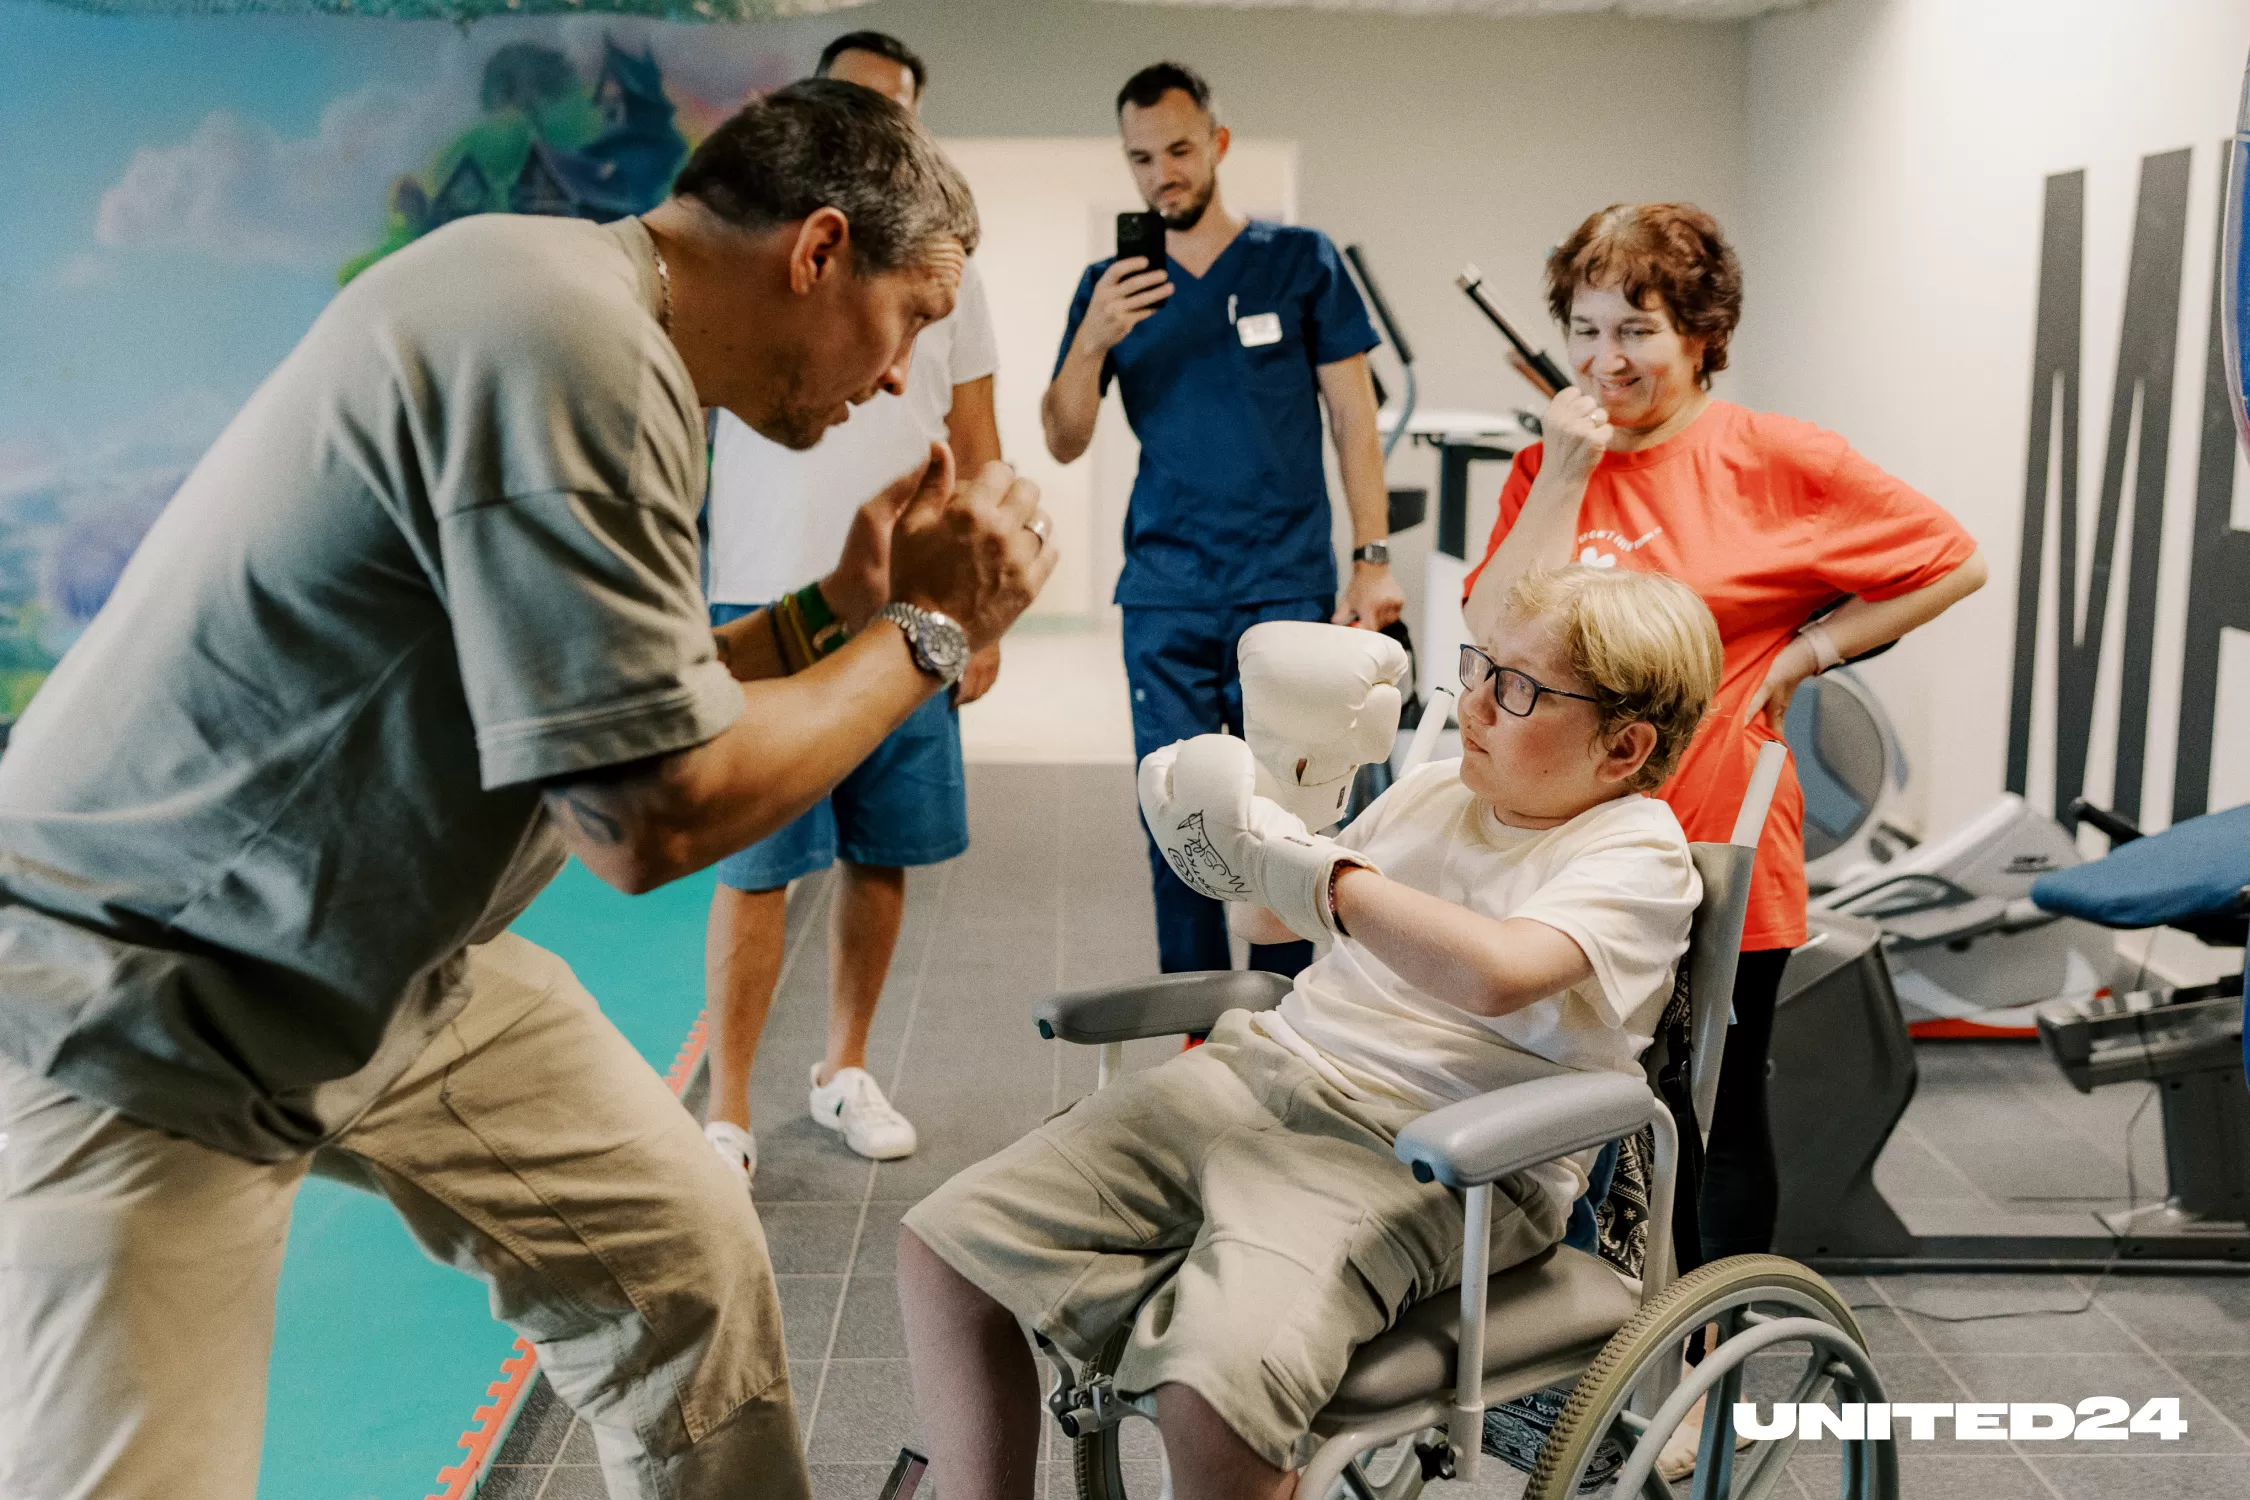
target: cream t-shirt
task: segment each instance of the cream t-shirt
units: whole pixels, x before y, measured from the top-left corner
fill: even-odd
[[[1575,987],[1499,1018],[1478,1017],[1414,986],[1355,940],[1342,938],[1302,974],[1278,1010],[1258,1016],[1259,1027],[1352,1097],[1394,1097],[1430,1110],[1504,1086],[1574,1070],[1614,1070],[1632,1077],[1661,1017],[1702,889],[1683,832],[1667,803],[1633,793],[1602,804],[1551,830],[1505,826],[1461,781],[1455,760],[1425,766],[1397,783],[1342,832],[1338,841],[1369,856],[1387,877],[1492,918],[1536,920],[1571,937],[1588,957],[1594,975]],[[1567,1207],[1584,1189],[1592,1152],[1532,1172]]]

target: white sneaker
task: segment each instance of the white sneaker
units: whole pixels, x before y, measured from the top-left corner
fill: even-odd
[[[859,1067],[840,1069],[825,1086],[818,1081],[819,1064],[812,1066],[809,1110],[814,1120],[826,1128],[840,1132],[853,1152],[873,1160],[892,1160],[912,1155],[919,1141],[914,1126],[891,1105],[872,1076]]]
[[[706,1139],[723,1162],[740,1174],[746,1189],[753,1183],[757,1165],[757,1145],[755,1137],[750,1130],[727,1121],[711,1121],[703,1127]]]
[[[1705,1412],[1705,1398],[1699,1397],[1685,1415],[1660,1452],[1656,1465],[1656,1474],[1667,1482],[1675,1482],[1694,1474],[1698,1459],[1701,1433]],[[1749,1448],[1751,1440],[1738,1431],[1735,1435],[1735,1447],[1738,1452]]]

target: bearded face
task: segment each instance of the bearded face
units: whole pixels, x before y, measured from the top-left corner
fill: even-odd
[[[1215,171],[1204,177],[1200,184],[1189,188],[1183,194],[1166,199],[1163,203],[1151,205],[1163,220],[1168,230],[1184,232],[1193,229],[1209,207],[1215,192],[1216,177]]]
[[[1144,202],[1174,231],[1188,231],[1198,224],[1216,195],[1218,166],[1228,145],[1227,132],[1183,90],[1174,89],[1146,107],[1127,103],[1120,113],[1120,128],[1126,160]]]

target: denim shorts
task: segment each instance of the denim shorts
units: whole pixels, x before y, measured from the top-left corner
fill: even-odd
[[[914,712],[829,794],[788,826],[716,864],[719,881],[743,892],[777,889],[802,876],[825,870],[839,857],[855,864],[884,867],[925,866],[961,855],[969,844],[961,744],[956,715],[948,694],[940,693]],[[709,607],[714,626],[753,612],[753,606],[714,604]]]

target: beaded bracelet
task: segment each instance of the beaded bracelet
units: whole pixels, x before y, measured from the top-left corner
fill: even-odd
[[[1329,917],[1339,936],[1349,938],[1350,934],[1346,928],[1337,905],[1337,888],[1341,872],[1347,868],[1366,868],[1352,861],[1340,859],[1331,864],[1328,882],[1327,893]]]
[[[782,622],[783,611],[779,602],[767,610],[768,622],[783,675],[790,675],[800,669],[801,664],[792,660],[788,635],[784,630]]]
[[[779,600],[770,613],[777,646],[785,669],[792,674],[839,649],[851,637],[848,628],[829,605],[817,582]]]

